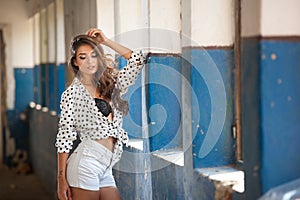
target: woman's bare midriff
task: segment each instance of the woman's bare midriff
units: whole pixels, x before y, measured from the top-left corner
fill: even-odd
[[[94,140],[97,142],[101,144],[111,151],[112,153],[114,149],[114,145],[116,141],[116,139],[112,137],[108,137],[110,138],[104,139]]]

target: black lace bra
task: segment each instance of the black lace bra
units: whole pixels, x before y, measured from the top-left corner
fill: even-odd
[[[110,105],[105,100],[98,98],[94,98],[96,103],[97,108],[98,106],[98,111],[100,111],[106,118],[112,111],[112,109]]]

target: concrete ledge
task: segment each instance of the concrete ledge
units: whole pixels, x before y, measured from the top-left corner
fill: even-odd
[[[121,193],[124,199],[141,199],[141,194],[145,192],[151,192],[151,199],[204,199],[219,199],[230,198],[235,200],[244,199],[243,189],[244,173],[229,166],[210,168],[205,168],[195,169],[193,172],[190,189],[192,192],[191,196],[187,196],[184,190],[183,183],[186,178],[183,173],[184,167],[184,152],[179,149],[168,150],[164,151],[157,151],[146,154],[141,150],[140,150],[143,145],[142,140],[134,139],[124,151],[128,151],[137,153],[141,153],[141,155],[149,155],[151,164],[150,163],[151,168],[144,168],[144,174],[140,167],[143,166],[144,156],[140,157],[136,156],[130,161],[133,168],[131,170],[135,171],[140,173],[130,173],[122,171],[114,170],[115,177]],[[150,184],[140,184],[146,176],[151,179]],[[127,162],[126,157],[123,156],[119,164],[122,165]]]

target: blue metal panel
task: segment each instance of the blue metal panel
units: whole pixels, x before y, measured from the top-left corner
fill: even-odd
[[[261,93],[262,111],[261,115],[262,123],[262,167],[261,171],[262,177],[262,189],[264,193],[269,189],[278,185],[300,177],[300,158],[299,154],[300,150],[299,144],[300,138],[299,130],[300,130],[300,79],[300,41],[295,42],[287,41],[261,40]]]
[[[192,129],[194,138],[193,143],[194,167],[209,167],[232,164],[234,159],[234,142],[232,136],[233,114],[233,93],[232,86],[233,54],[233,50],[221,49],[210,50],[198,49],[192,49],[190,53],[192,66],[191,73],[191,78],[192,92],[196,95],[192,97]]]
[[[150,150],[153,151],[163,149],[168,149],[182,146],[181,126],[181,89],[180,60],[180,56],[170,56],[160,55],[158,56],[152,56],[148,65],[149,70],[148,91],[149,126],[150,144]]]

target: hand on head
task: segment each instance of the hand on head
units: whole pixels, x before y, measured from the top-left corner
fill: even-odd
[[[86,33],[89,37],[94,38],[97,42],[101,44],[102,43],[108,40],[108,39],[102,31],[102,30],[94,28],[90,28]]]

